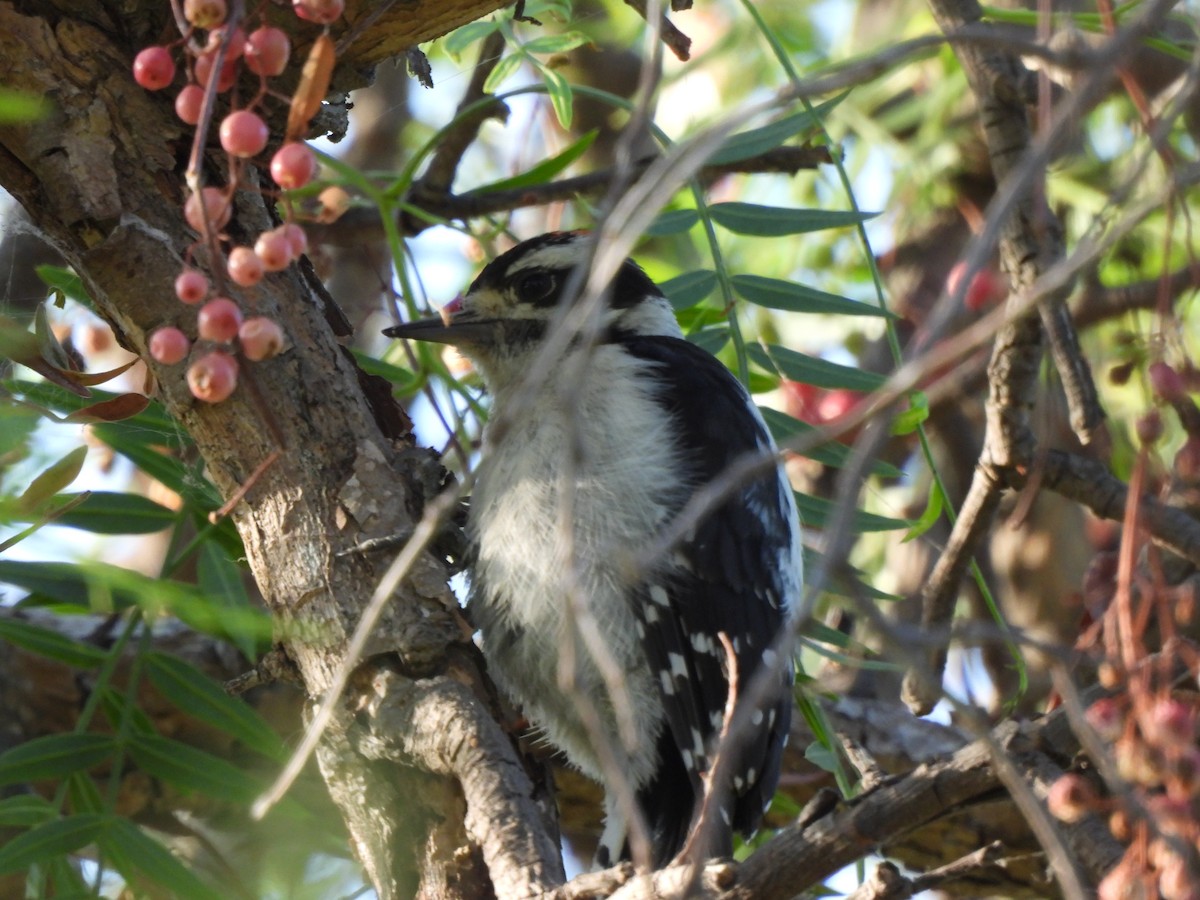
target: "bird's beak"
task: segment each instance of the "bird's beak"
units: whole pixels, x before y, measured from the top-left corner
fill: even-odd
[[[439,318],[420,319],[387,328],[383,332],[387,337],[404,338],[455,345],[470,345],[489,344],[495,342],[499,326],[497,320],[479,318],[475,313],[464,309],[461,295],[448,303],[441,309]]]

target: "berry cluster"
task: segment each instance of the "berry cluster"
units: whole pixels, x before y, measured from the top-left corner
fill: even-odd
[[[267,81],[286,70],[292,45],[285,31],[264,23],[247,34],[239,21],[229,21],[226,0],[185,0],[182,10],[188,28],[179,41],[168,46],[149,46],[137,54],[132,68],[135,81],[146,90],[158,91],[175,84],[177,73],[175,51],[182,50],[188,79],[175,98],[175,112],[184,123],[204,129],[216,95],[231,92],[230,110],[219,123],[219,141],[231,164],[227,187],[197,187],[186,200],[183,214],[214,262],[215,290],[205,275],[189,264],[177,277],[174,289],[182,303],[200,305],[197,315],[198,350],[176,326],[159,327],[150,337],[149,355],[166,366],[190,360],[186,379],[194,397],[213,404],[227,398],[236,387],[238,372],[237,350],[246,361],[261,361],[279,353],[286,344],[280,325],[265,316],[244,317],[240,305],[227,295],[226,282],[247,289],[259,283],[266,273],[282,271],[308,250],[305,231],[291,219],[290,204],[285,224],[259,235],[253,246],[233,246],[223,253],[224,230],[233,215],[232,197],[245,161],[257,158],[266,151],[271,135],[260,110],[270,94]],[[302,188],[315,178],[319,166],[312,150],[297,137],[308,120],[306,116],[297,128],[289,115],[288,139],[270,157],[269,172],[282,191]],[[345,0],[293,0],[293,10],[299,18],[327,26],[342,16]],[[240,102],[235,89],[243,68],[259,78],[259,89],[248,102]],[[197,136],[197,147],[205,140],[203,134]]]

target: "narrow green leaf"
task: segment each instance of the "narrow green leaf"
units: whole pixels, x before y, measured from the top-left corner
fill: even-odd
[[[819,529],[826,527],[832,517],[836,504],[829,500],[795,491],[796,500],[802,522],[806,525]],[[850,527],[856,532],[868,532],[889,531],[908,527],[911,523],[906,520],[882,516],[861,510],[855,510],[851,519]]]
[[[720,351],[729,340],[730,334],[728,327],[715,327],[713,328],[705,328],[686,335],[688,341],[714,355]]]
[[[100,793],[96,779],[86,772],[74,772],[66,777],[67,796],[71,811],[76,814],[91,813],[104,813],[108,811],[108,805]]]
[[[699,220],[698,212],[694,209],[680,209],[662,212],[645,231],[646,236],[666,236],[684,232],[693,227]]]
[[[498,89],[509,77],[513,75],[526,58],[521,53],[513,53],[502,58],[486,79],[483,88],[484,93],[492,94],[496,93]]]
[[[357,350],[353,350],[355,358],[360,368],[365,372],[385,379],[393,384],[396,390],[402,394],[411,393],[419,384],[419,380],[415,374],[409,370],[374,358]]]
[[[747,344],[747,352],[751,360],[768,371],[774,371],[791,380],[828,389],[845,389],[868,393],[877,389],[887,380],[877,373],[835,363],[775,345]]]
[[[51,289],[65,297],[90,307],[93,303],[78,275],[69,268],[50,265],[38,265],[35,270],[40,279]]]
[[[211,603],[234,610],[249,610],[252,605],[243,580],[244,572],[216,541],[206,541],[200,546],[197,575],[197,581],[203,594]],[[247,660],[256,660],[259,652],[257,634],[234,634],[230,635]]]
[[[802,131],[815,128],[827,112],[833,109],[848,95],[847,91],[813,108],[811,112],[804,110],[751,130],[731,135],[709,159],[709,164],[718,165],[738,161],[767,152],[783,144],[786,140]]]
[[[684,273],[661,283],[660,288],[676,310],[686,309],[699,303],[708,297],[717,286],[717,277],[715,271],[702,269]]]
[[[22,794],[0,800],[0,827],[19,828],[32,827],[57,818],[57,810],[44,798],[35,794]]]
[[[541,73],[547,88],[548,94],[557,119],[563,130],[569,130],[573,120],[573,91],[568,80],[557,70],[542,66]]]
[[[816,430],[815,426],[775,409],[760,406],[759,410],[774,439],[778,444],[783,444],[802,435],[809,434]],[[848,462],[851,448],[836,441],[828,441],[804,451],[801,455],[835,468],[841,468]],[[893,465],[883,460],[876,460],[871,467],[871,473],[886,478],[898,478],[902,476],[902,471]]]
[[[753,236],[768,237],[805,233],[855,225],[874,217],[878,213],[813,209],[799,209],[767,206],[740,202],[727,202],[712,205],[709,210],[712,219],[726,229],[738,234]]]
[[[112,823],[113,819],[105,815],[82,814],[55,820],[18,835],[0,848],[0,875],[27,869],[32,865],[46,863],[56,856],[74,852],[94,842],[102,831]]]
[[[470,193],[479,194],[516,189],[548,183],[555,175],[564,170],[586,152],[594,142],[599,133],[599,129],[591,129],[561,152],[518,175],[496,181],[475,189]]]
[[[279,737],[255,711],[240,699],[228,695],[220,685],[192,665],[178,658],[155,651],[144,655],[147,675],[153,685],[178,708],[218,729],[230,734],[246,746],[272,759],[282,759],[286,754],[286,749]]]
[[[913,523],[902,539],[904,543],[914,540],[929,531],[941,516],[945,498],[936,480],[930,482],[930,491],[925,509],[919,518]]]
[[[445,52],[457,61],[465,50],[472,44],[485,38],[495,31],[500,27],[500,22],[495,19],[486,19],[472,22],[455,30],[444,39],[442,46]]]
[[[86,459],[88,449],[85,445],[75,448],[36,476],[17,501],[18,507],[25,512],[35,510],[51,497],[71,484],[78,476]]]
[[[100,649],[22,620],[5,616],[0,618],[0,639],[9,643],[76,668],[90,668],[100,665],[107,657]]]
[[[111,735],[67,733],[36,738],[18,745],[0,755],[0,784],[10,784],[60,778],[72,772],[89,769],[110,757],[117,747],[116,741]]]
[[[182,790],[193,791],[210,798],[245,803],[253,802],[262,786],[237,767],[219,757],[174,740],[156,735],[136,735],[131,736],[127,746],[130,756],[141,770]]]
[[[848,564],[843,564],[842,572],[848,577],[844,578],[839,574],[834,574],[825,588],[826,592],[838,596],[852,598],[864,598],[888,602],[895,602],[905,598],[882,591],[868,583],[860,570]],[[806,546],[802,548],[805,572],[814,572],[822,563],[823,557],[821,553]],[[847,578],[853,579],[853,584],[849,583]]]
[[[523,44],[522,48],[525,52],[533,54],[545,54],[564,53],[589,43],[591,38],[579,31],[569,31],[560,34],[540,36]]]
[[[893,314],[877,306],[853,300],[793,282],[756,275],[739,274],[732,276],[731,282],[735,291],[746,300],[760,306],[792,312],[894,318]]]
[[[166,890],[169,896],[189,900],[222,900],[226,895],[211,888],[163,846],[127,819],[117,818],[98,835],[99,846],[129,884],[137,884],[144,878]]]
[[[75,528],[97,534],[151,534],[162,530],[175,522],[177,515],[174,511],[140,495],[116,492],[93,491],[68,511],[56,517],[53,524]],[[76,494],[63,494],[56,498],[56,503],[70,503],[81,495]]]

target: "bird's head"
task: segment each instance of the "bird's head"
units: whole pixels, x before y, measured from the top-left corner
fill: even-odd
[[[521,362],[534,353],[546,335],[561,303],[575,299],[566,297],[573,271],[588,259],[586,232],[551,232],[523,242],[490,262],[462,296],[450,302],[441,310],[441,317],[414,321],[385,329],[386,335],[455,345],[479,365],[485,375]],[[659,288],[633,260],[625,260],[614,279],[602,320],[605,340],[627,335],[682,336],[670,305]]]

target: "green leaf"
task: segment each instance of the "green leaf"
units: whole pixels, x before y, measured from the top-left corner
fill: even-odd
[[[827,112],[833,109],[848,95],[847,91],[813,108],[811,112],[806,110],[785,117],[757,128],[731,135],[708,160],[709,165],[718,165],[738,161],[764,153],[781,145],[792,136],[805,130],[815,128]]]
[[[546,54],[563,53],[592,42],[588,36],[578,31],[570,31],[559,34],[553,35],[542,35],[523,44],[522,49],[526,52],[532,54]]]
[[[843,564],[843,572],[854,581],[851,585],[841,574],[834,573],[825,587],[826,592],[838,596],[852,598],[864,598],[888,602],[901,601],[902,597],[879,590],[865,580],[862,572],[849,564]],[[822,564],[823,554],[806,546],[802,548],[805,572],[813,572]]]
[[[212,889],[163,846],[127,819],[117,818],[98,835],[99,846],[129,884],[137,884],[144,878],[163,888],[172,897],[200,900],[220,900],[227,895]]]
[[[75,528],[97,534],[119,535],[126,534],[153,534],[170,526],[176,521],[177,515],[174,511],[141,495],[115,492],[93,491],[70,510],[56,517],[53,524]],[[74,494],[61,494],[55,502],[69,503],[82,495]]]
[[[50,498],[69,485],[77,478],[86,459],[88,448],[83,445],[72,450],[35,477],[31,483],[18,499],[17,504],[22,511],[27,512],[37,509]]]
[[[730,334],[728,327],[715,327],[713,328],[705,328],[686,335],[688,341],[715,356],[729,340]]]
[[[11,827],[28,828],[57,818],[57,809],[46,800],[37,794],[21,794],[0,800],[0,827]]]
[[[765,237],[781,236],[855,225],[874,217],[877,213],[815,209],[799,209],[767,206],[740,202],[726,202],[709,206],[709,212],[714,222],[737,234]]]
[[[717,286],[718,281],[715,271],[702,269],[681,274],[662,283],[660,287],[675,310],[686,309],[699,303],[708,297]]]
[[[924,392],[914,390],[908,394],[909,408],[896,416],[892,422],[890,430],[893,435],[899,436],[913,433],[929,416],[929,408],[928,399]]]
[[[902,544],[911,541],[927,533],[939,519],[943,510],[945,498],[936,480],[930,482],[930,491],[925,510],[917,520],[913,523],[902,539]]]
[[[687,208],[667,211],[660,214],[645,231],[646,236],[658,237],[671,235],[684,232],[693,227],[699,220],[699,213],[694,209]]]
[[[74,852],[96,841],[101,832],[113,822],[112,817],[105,815],[82,814],[54,820],[18,835],[0,848],[0,874],[6,874],[26,869],[33,865],[47,862],[53,857]]]
[[[594,142],[599,133],[599,129],[592,129],[583,135],[560,153],[542,162],[519,175],[493,182],[473,190],[470,194],[478,194],[517,189],[546,183],[559,173],[564,170],[586,152]]]
[[[65,297],[89,307],[93,306],[91,298],[78,275],[72,270],[65,267],[50,265],[38,265],[35,270],[40,279],[58,295]]]
[[[836,753],[817,741],[812,741],[804,752],[805,759],[822,770],[832,773],[837,773],[840,768],[840,758]]]
[[[756,275],[739,274],[732,276],[731,282],[735,291],[746,300],[760,306],[792,312],[894,318],[893,314],[875,305],[856,301],[793,282]]]
[[[807,526],[819,529],[825,528],[831,520],[837,504],[829,500],[795,491],[796,501],[802,522]],[[882,516],[861,510],[855,510],[851,518],[850,527],[857,532],[868,532],[889,531],[908,527],[911,523],[906,520]]]
[[[167,699],[181,710],[234,737],[246,746],[272,759],[283,759],[287,751],[279,737],[254,710],[241,700],[227,694],[221,686],[191,664],[172,656],[155,651],[144,655],[147,675],[151,682]]]
[[[67,733],[36,738],[18,745],[0,755],[0,784],[10,784],[60,778],[76,771],[89,769],[109,758],[117,748],[117,742],[112,736],[88,733]]]
[[[249,610],[252,605],[243,580],[244,572],[216,541],[206,541],[199,547],[198,574],[197,581],[203,594],[211,603],[234,610]],[[247,659],[256,660],[259,654],[258,640],[254,634],[231,634],[232,639]]]
[[[774,440],[781,445],[799,436],[812,433],[817,430],[815,426],[775,409],[760,406],[759,410]],[[804,457],[812,459],[835,468],[841,468],[848,462],[851,448],[836,441],[827,441],[800,453]],[[876,460],[871,467],[871,473],[886,478],[898,478],[902,476],[902,471],[893,465],[883,460]]]
[[[16,619],[5,616],[0,618],[0,639],[29,651],[61,662],[76,668],[90,668],[100,665],[108,656],[97,648],[59,634],[51,630]]]
[[[835,363],[775,345],[747,344],[747,352],[751,360],[768,371],[774,371],[791,380],[828,389],[845,389],[868,393],[877,389],[887,380],[881,375],[854,367]]]
[[[133,734],[126,746],[130,756],[141,770],[182,790],[193,791],[208,798],[247,803],[255,799],[261,786],[239,768],[216,756],[178,741],[156,735]]]
[[[374,358],[358,350],[353,350],[355,358],[360,368],[365,372],[385,379],[393,384],[396,391],[406,395],[412,392],[419,384],[419,379],[414,373],[407,369]]]
[[[500,22],[494,18],[472,22],[457,29],[445,38],[442,45],[444,51],[457,61],[465,50],[472,44],[484,39],[500,27]]]
[[[502,58],[486,79],[483,88],[484,93],[494,94],[503,83],[516,72],[526,57],[519,53],[514,53]]]
[[[573,91],[568,80],[557,70],[546,67],[541,67],[541,74],[546,85],[548,94],[557,119],[563,130],[569,131],[573,118]]]
[[[13,125],[34,122],[46,116],[52,108],[46,96],[0,87],[0,125]]]

